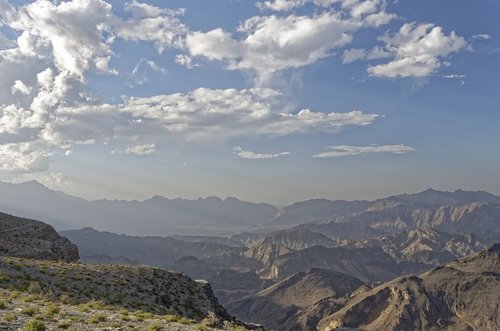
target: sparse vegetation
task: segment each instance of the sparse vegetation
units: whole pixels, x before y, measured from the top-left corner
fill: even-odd
[[[89,264],[69,264],[61,262],[43,261],[7,257],[0,257],[0,320],[6,323],[16,323],[23,326],[23,330],[77,330],[81,329],[104,330],[114,329],[129,330],[169,330],[174,326],[180,330],[212,330],[223,325],[217,315],[204,313],[202,305],[195,300],[206,300],[203,289],[199,285],[183,275],[167,272],[161,269],[151,267]],[[162,280],[164,294],[168,304],[157,301],[159,284],[157,280]]]
[[[43,331],[47,330],[47,328],[43,322],[35,319],[35,320],[30,321],[25,324],[23,330],[26,331]]]

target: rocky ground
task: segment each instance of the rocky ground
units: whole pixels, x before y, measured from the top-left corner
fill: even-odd
[[[172,273],[155,267],[86,264],[45,261],[8,257],[0,257],[0,330],[7,330],[116,330],[212,330],[216,329],[237,330],[247,330],[245,326],[239,324],[218,304],[208,284],[194,281],[180,273]]]

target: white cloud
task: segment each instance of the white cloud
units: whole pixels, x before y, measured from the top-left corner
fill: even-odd
[[[233,152],[234,156],[239,158],[246,159],[268,159],[288,155],[291,153],[287,152],[282,152],[271,154],[256,153],[252,151],[244,150],[239,146],[237,146],[233,148]]]
[[[350,49],[344,51],[342,59],[344,64],[354,62],[358,60],[361,60],[366,58],[366,50],[364,49]]]
[[[160,53],[169,47],[186,48],[191,56],[180,54],[178,61],[193,67],[192,56],[204,57],[210,60],[225,60],[230,69],[253,70],[263,74],[310,64],[331,55],[333,50],[350,42],[353,33],[368,23],[368,16],[383,12],[382,6],[355,10],[353,6],[347,8],[349,14],[327,11],[312,16],[254,17],[243,22],[239,30],[240,39],[222,29],[189,33],[184,43],[182,38],[189,32],[181,21],[182,10],[163,9],[133,1],[125,7],[131,13],[126,20],[114,15],[110,4],[100,0],[47,1],[39,0],[16,8],[4,0],[0,0],[0,19],[8,28],[17,31],[18,37],[14,44],[2,43],[0,55],[0,171],[19,173],[45,171],[53,151],[61,149],[67,153],[71,152],[73,145],[115,142],[119,146],[129,146],[119,152],[130,154],[143,154],[154,153],[157,145],[166,138],[184,140],[224,139],[232,136],[282,135],[317,132],[333,132],[349,125],[369,125],[379,116],[358,111],[343,112],[316,112],[306,109],[290,109],[283,105],[285,97],[275,90],[266,88],[234,89],[215,89],[201,88],[188,92],[139,98],[126,96],[121,103],[113,104],[102,103],[87,92],[86,79],[89,73],[116,74],[110,63],[115,54],[112,47],[117,38],[133,41],[153,43]],[[133,73],[138,79],[143,69],[165,74],[166,70],[154,62],[144,59]]]
[[[343,145],[327,147],[330,151],[320,153],[312,156],[315,158],[327,158],[348,156],[352,156],[366,154],[379,154],[383,153],[398,154],[404,154],[415,150],[412,147],[400,144],[400,145],[368,146],[349,146]]]
[[[156,145],[154,144],[143,144],[145,145],[140,145],[128,146],[126,149],[122,150],[115,150],[110,153],[114,154],[123,154],[144,155],[148,155],[156,153]]]
[[[472,39],[478,39],[487,40],[491,39],[491,36],[487,34],[477,34],[472,36]]]
[[[182,36],[186,34],[188,29],[178,18],[184,14],[184,9],[172,9],[160,8],[134,0],[130,3],[126,4],[125,9],[132,13],[132,17],[126,21],[122,21],[117,24],[117,35],[125,40],[142,41],[148,41],[153,42],[157,50],[161,53],[167,48],[175,47],[177,48],[182,47]]]
[[[233,89],[219,90],[200,88],[185,94],[179,93],[140,98],[126,98],[122,104],[114,105],[93,105],[59,109],[56,116],[42,131],[40,136],[51,145],[64,147],[72,144],[92,141],[106,141],[110,139],[129,140],[136,137],[145,137],[150,141],[154,139],[162,140],[166,137],[184,140],[219,140],[234,136],[281,135],[316,132],[333,132],[350,125],[369,125],[380,115],[374,114],[367,114],[360,111],[352,111],[344,113],[327,113],[315,112],[305,109],[295,113],[279,113],[279,93],[271,89],[258,88],[238,90]]]
[[[384,58],[391,57],[392,54],[379,47],[375,47],[370,50],[360,49],[349,49],[344,51],[343,56],[343,63],[345,64],[353,62],[360,60],[367,60]]]
[[[14,84],[11,89],[11,93],[14,94],[19,93],[25,95],[29,95],[31,91],[31,87],[29,87],[24,83],[20,80],[16,80]]]
[[[268,9],[276,11],[288,11],[294,8],[303,6],[304,5],[309,2],[313,2],[310,0],[275,0],[271,1],[266,1],[257,3],[257,7],[261,9]]]
[[[452,74],[448,75],[441,75],[441,77],[448,79],[461,79],[466,77],[466,75],[464,74]]]
[[[412,77],[423,77],[432,75],[444,64],[447,56],[466,47],[467,43],[463,37],[459,36],[453,31],[448,35],[444,34],[441,27],[430,24],[423,24],[407,23],[402,26],[397,34],[387,34],[378,39],[385,43],[383,50],[392,54],[393,60],[387,63],[368,67],[368,71],[369,75],[393,78]]]
[[[305,15],[301,16],[291,15],[284,17],[274,15],[268,16],[257,16],[248,19],[241,24],[238,31],[242,38],[236,39],[233,34],[220,28],[205,32],[192,32],[187,35],[185,45],[190,57],[203,57],[209,60],[227,61],[227,68],[231,70],[246,70],[256,72],[262,79],[278,71],[305,66],[332,55],[334,49],[342,47],[351,42],[354,33],[363,27],[376,26],[387,23],[397,15],[385,13],[385,1],[345,1],[341,10],[327,10],[312,16]],[[184,55],[178,62],[183,63],[190,63]],[[286,5],[291,3],[281,1],[274,4]],[[303,2],[292,2],[295,4]]]
[[[48,159],[51,154],[48,149],[44,144],[37,141],[32,142],[12,143],[0,145],[0,171],[11,173],[22,173],[44,171],[48,168]]]

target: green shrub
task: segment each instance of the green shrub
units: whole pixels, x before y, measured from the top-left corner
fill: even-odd
[[[179,321],[181,317],[177,315],[173,315],[169,314],[170,315],[165,315],[164,319],[169,322],[175,322]]]
[[[57,327],[61,329],[67,329],[71,327],[72,323],[72,321],[68,320],[65,320],[61,321],[57,323]]]
[[[0,283],[7,283],[9,280],[9,276],[0,273]]]
[[[6,320],[4,321],[11,322],[17,320],[17,315],[14,313],[8,313],[6,314],[5,314],[3,318]]]
[[[6,305],[5,302],[1,301],[0,302],[0,310],[6,309]]]
[[[32,316],[38,313],[39,310],[37,308],[33,307],[26,307],[21,310],[21,312],[22,314]]]
[[[51,305],[48,305],[44,312],[44,316],[48,318],[52,318],[53,317],[60,312],[60,308],[58,305],[54,304],[49,304]]]
[[[106,321],[106,316],[102,314],[97,314],[93,316],[89,319],[90,324],[91,323],[94,324],[98,324],[98,323]]]
[[[157,322],[153,322],[147,326],[145,330],[148,331],[157,331],[162,329],[163,327],[163,325],[161,323]]]
[[[33,320],[28,322],[24,325],[23,331],[43,331],[47,330],[46,326],[45,325],[42,321],[37,320]]]

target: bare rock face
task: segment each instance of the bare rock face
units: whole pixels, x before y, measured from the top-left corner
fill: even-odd
[[[314,318],[307,315],[309,307],[313,307],[316,303],[326,299],[330,299],[335,301],[362,286],[363,282],[356,278],[345,274],[329,270],[319,269],[312,269],[306,272],[301,272],[291,276],[249,297],[228,304],[229,311],[242,319],[248,321],[257,321],[263,324],[267,329],[282,330],[315,330]]]
[[[60,236],[51,226],[39,221],[15,217],[7,214],[0,213],[0,256],[8,256],[46,260],[58,260],[68,262],[76,262],[79,258],[78,248],[66,238]]]
[[[496,244],[491,248],[472,255],[449,263],[418,276],[409,276],[398,278],[385,284],[355,295],[341,309],[326,317],[319,323],[318,330],[352,329],[371,330],[498,330],[500,326],[500,273],[500,245]]]
[[[423,228],[421,229],[413,229],[365,240],[354,241],[346,243],[346,247],[380,247],[388,254],[397,261],[406,261],[417,262],[435,266],[444,264],[457,258],[464,257],[486,248],[482,243],[475,239],[475,235],[453,235],[431,228]]]

